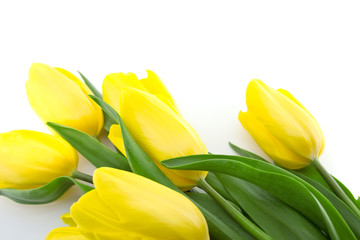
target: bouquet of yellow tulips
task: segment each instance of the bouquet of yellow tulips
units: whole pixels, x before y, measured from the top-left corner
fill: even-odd
[[[182,116],[175,101],[159,77],[150,70],[147,78],[139,80],[135,74],[113,73],[105,76],[101,94],[81,72],[81,79],[66,70],[38,63],[31,66],[26,87],[28,99],[34,111],[54,134],[49,134],[27,130],[18,130],[0,134],[0,194],[22,204],[45,204],[56,200],[75,184],[84,194],[61,218],[68,227],[57,228],[48,233],[46,240],[114,240],[118,239],[131,240],[236,240],[240,239],[279,240],[315,240],[319,239],[352,240],[360,239],[360,203],[342,183],[326,171],[318,160],[324,149],[324,137],[318,122],[295,97],[283,89],[275,90],[259,80],[253,80],[249,83],[246,94],[247,112],[240,112],[238,117],[240,122],[264,151],[276,163],[270,163],[258,155],[229,143],[237,155],[210,154],[198,134]],[[97,168],[92,176],[77,170],[78,152]],[[98,138],[103,131],[114,146],[106,146]]]

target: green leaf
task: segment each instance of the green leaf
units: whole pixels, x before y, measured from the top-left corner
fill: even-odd
[[[108,104],[101,99],[95,96],[91,96],[98,105],[110,116],[120,125],[123,139],[127,158],[129,162],[131,168],[133,172],[162,184],[174,190],[182,193],[182,191],[177,188],[163,173],[156,165],[151,159],[139,146],[130,134],[118,113]]]
[[[241,156],[255,159],[259,160],[266,161],[265,159],[260,156],[256,154],[241,148],[237,146],[230,142],[229,143],[230,147],[237,153]]]
[[[325,180],[323,178],[319,173],[314,167],[313,165],[310,165],[304,168],[300,169],[296,170],[290,170],[284,169],[292,173],[299,173],[312,179],[316,181],[325,187],[329,190],[332,191],[332,190]]]
[[[201,211],[205,217],[208,223],[210,235],[212,240],[253,240],[254,238],[247,232],[236,222],[210,197],[207,194],[194,192],[189,192],[185,194],[187,194],[193,201]]]
[[[286,204],[259,187],[253,184],[238,178],[223,174],[216,174],[216,175],[228,192],[232,195],[243,210],[267,233],[274,239],[281,240],[289,240],[287,239],[297,240],[326,239],[326,238],[321,231],[302,215]]]
[[[314,167],[313,165],[310,165],[306,167],[295,171],[296,170],[291,170],[284,168],[283,169],[292,173],[294,173],[298,172],[318,182],[329,190],[333,192],[333,191],[327,183],[319,173]],[[266,160],[256,154],[243,149],[229,142],[230,147],[237,153],[241,156],[266,161]],[[348,197],[356,204],[360,210],[360,206],[357,202],[355,198],[352,194],[346,187],[346,186],[339,181],[339,180],[334,177],[334,178]],[[280,165],[276,164],[274,165],[278,166]]]
[[[120,117],[118,113],[108,104],[100,97],[92,95],[89,95],[89,97],[93,99],[102,109],[109,117],[117,123],[119,124],[120,120]]]
[[[276,166],[257,160],[244,157],[221,155],[195,155],[163,161],[162,164],[172,169],[212,171],[216,173],[224,173],[250,182],[260,187],[279,199],[283,201],[298,211],[331,236],[332,239],[340,240],[343,239],[356,239],[354,234],[334,206],[319,192],[309,184],[292,174]]]
[[[359,232],[360,230],[359,220],[357,216],[350,210],[346,204],[345,204],[338,198],[330,187],[319,173],[312,164],[306,167],[298,170],[291,170],[283,168],[283,169],[292,173],[300,177],[304,180],[309,183],[323,194],[337,209],[352,230],[357,237],[360,238]],[[257,155],[255,154],[240,148],[230,143],[230,145],[236,152],[242,156],[253,158],[257,158]],[[359,206],[355,198],[349,190],[339,180],[334,177],[334,178],[345,193],[355,204],[359,207]],[[257,159],[261,160],[261,156]]]
[[[78,72],[83,80],[84,82],[93,93],[95,95],[101,98],[102,98],[102,95],[92,83],[79,71]]]
[[[117,123],[110,117],[109,116],[109,115],[104,112],[103,111],[104,119],[104,129],[108,132],[109,132],[112,125]]]
[[[93,189],[93,188],[87,185],[83,184],[72,178],[67,176],[63,176],[55,179],[49,183],[45,185],[38,188],[32,189],[23,190],[6,188],[0,190],[0,195],[4,196],[16,202],[24,204],[42,204],[49,203],[56,200],[64,194],[68,189],[74,185],[76,185],[85,193]]]
[[[321,175],[312,164],[302,169],[296,170],[287,170],[298,176],[302,178],[304,178],[301,176],[305,176],[310,179],[311,179],[320,184],[327,189],[336,195],[336,194],[331,188]],[[360,209],[360,205],[357,203],[356,199],[348,188],[340,181],[333,176],[332,176],[334,179],[338,184],[343,191],[354,204]],[[304,179],[304,180],[308,181],[305,179]]]
[[[310,165],[302,169],[296,170],[287,170],[289,171],[302,178],[304,178],[301,176],[306,176],[306,177],[311,179],[322,185],[324,187],[336,195],[336,194],[313,165]],[[360,207],[356,200],[356,199],[351,192],[343,183],[333,176],[332,176],[337,183],[350,200],[354,203],[357,208],[360,209]]]
[[[232,202],[235,203],[236,201],[228,192],[223,185],[218,179],[213,172],[208,172],[208,173],[205,180],[206,180],[207,183],[214,189],[223,197],[227,200]]]
[[[337,183],[338,183],[341,188],[350,199],[353,203],[354,201],[354,203],[360,210],[360,207],[356,199],[349,189],[339,180],[333,176],[333,177]]]
[[[339,212],[352,230],[355,235],[360,239],[360,220],[346,204],[335,195],[332,191],[325,187],[317,181],[306,176],[298,172],[294,171],[294,174],[298,176],[310,184],[314,187],[328,199]]]
[[[57,132],[57,133],[67,141],[80,153],[90,162],[96,167],[110,167],[129,171],[130,169],[127,159],[123,156],[113,151],[96,139],[85,133],[75,129],[59,124],[51,122],[48,122],[47,125]]]
[[[100,98],[102,98],[102,94],[97,89],[80,71],[78,71],[78,72],[83,80],[84,82],[89,88],[93,93],[96,96]],[[104,129],[109,132],[111,125],[115,124],[116,122],[104,112],[103,111],[104,119]]]

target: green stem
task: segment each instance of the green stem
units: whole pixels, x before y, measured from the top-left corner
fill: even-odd
[[[93,184],[93,177],[90,175],[80,172],[75,169],[72,174],[72,177],[77,179],[82,180],[89,183]]]
[[[234,218],[242,227],[258,240],[270,240],[273,239],[269,236],[253,223],[248,219],[239,211],[231,204],[225,199],[215,190],[207,183],[205,179],[201,179],[198,183],[199,188],[200,187],[206,192],[221,206],[226,210],[228,214]]]
[[[328,184],[334,192],[340,199],[344,201],[344,203],[348,205],[359,218],[360,216],[360,211],[353,201],[349,198],[336,181],[319,162],[318,159],[314,159],[312,163],[315,168],[320,174]]]

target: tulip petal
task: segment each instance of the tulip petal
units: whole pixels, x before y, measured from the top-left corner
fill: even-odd
[[[63,70],[57,70],[44,64],[38,63],[32,65],[29,71],[29,79],[26,83],[26,88],[28,99],[33,109],[43,122],[54,122],[75,128],[79,130],[87,133],[93,136],[97,135],[100,131],[103,125],[103,116],[101,110],[87,95],[88,94],[83,91],[84,87],[79,87],[78,83],[69,78],[65,75]]]
[[[78,78],[75,75],[68,71],[64,69],[58,67],[54,67],[54,69],[55,69],[68,78],[78,85],[86,95],[90,95],[91,93],[93,96],[93,92]]]
[[[269,157],[283,166],[292,169],[298,169],[309,165],[309,161],[306,159],[299,156],[290,150],[274,137],[260,121],[251,114],[247,112],[239,112],[239,119],[244,128],[247,130],[258,144]]]
[[[58,136],[27,130],[18,130],[0,134],[0,188],[10,188],[27,189],[41,186],[47,184],[57,177],[64,176],[70,176],[73,170],[76,169],[78,162],[78,156],[76,152],[68,143]]]
[[[62,221],[66,224],[70,226],[68,227],[73,227],[77,226],[77,225],[72,218],[70,213],[65,213],[67,214],[63,214],[61,217]]]
[[[140,82],[137,77],[134,73],[126,73],[128,74],[120,73],[111,73],[113,74],[108,74],[105,78],[103,82],[102,91],[103,89],[103,98],[105,102],[106,102],[112,107],[119,113],[120,109],[120,94],[121,88],[126,86],[136,88],[140,90],[146,91],[146,90]]]
[[[291,93],[284,89],[278,89],[277,91],[281,93],[288,98],[298,105],[307,112],[312,119],[313,119],[314,123],[317,127],[317,129],[321,132],[319,133],[322,137],[323,133],[320,126],[317,121],[309,111],[294,97]],[[320,156],[324,149],[325,145],[325,138],[323,137],[322,138],[321,148],[319,153],[319,157]]]
[[[70,72],[66,70],[61,68],[55,67],[55,69],[67,77],[78,85],[86,96],[95,94],[89,89],[89,87],[85,84],[78,78],[73,74]],[[92,106],[94,111],[97,113],[98,119],[98,123],[97,135],[99,135],[104,123],[104,120],[101,108],[92,100],[90,98],[90,102]]]
[[[175,101],[172,97],[168,90],[161,80],[153,71],[147,69],[148,77],[140,80],[141,82],[145,87],[149,93],[154,95],[162,101],[167,105],[174,111],[180,115],[180,112]]]
[[[116,124],[113,124],[110,129],[108,137],[110,140],[123,155],[126,156],[126,153],[124,143],[122,136],[120,125]]]
[[[60,227],[62,228],[58,228],[54,229],[47,235],[46,240],[84,240],[88,239],[86,238],[82,235],[77,227]]]
[[[74,203],[70,210],[72,218],[76,223],[81,233],[86,237],[90,239],[102,239],[106,240],[115,239],[121,239],[122,230],[118,228],[122,223],[117,216],[111,209],[107,207],[107,204],[100,199],[96,189],[89,192],[81,197],[78,202]],[[115,233],[118,238],[113,238]],[[109,237],[110,232],[112,235]]]
[[[318,140],[322,138],[313,120],[303,108],[279,92],[259,80],[252,80],[247,87],[246,100],[248,108],[248,112],[254,114],[259,121],[263,123],[270,133],[295,153],[305,158],[312,160],[317,157],[321,147],[321,141]]]
[[[204,144],[198,135],[190,125],[161,101],[151,94],[132,88],[123,88],[121,91],[121,101],[120,114],[126,126],[133,137],[138,144],[174,184],[182,189],[189,189],[194,186],[199,179],[206,176],[206,172],[191,171],[187,172],[170,170],[158,163],[163,160],[175,157],[196,154],[208,153]]]
[[[94,175],[94,183],[97,189],[100,198],[118,217],[120,222],[126,227],[126,231],[133,232],[145,237],[144,239],[159,239],[174,240],[197,239],[202,240],[207,239],[208,231],[206,222],[199,209],[188,199],[181,194],[153,181],[138,175],[129,172],[108,168],[99,168]]]

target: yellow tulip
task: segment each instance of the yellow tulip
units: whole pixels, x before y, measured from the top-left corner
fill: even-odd
[[[48,183],[58,177],[63,176],[71,176],[72,172],[76,169],[78,161],[78,156],[75,150],[65,141],[61,137],[38,132],[26,130],[18,130],[0,134],[0,188],[5,188],[28,189],[39,187]]]
[[[310,162],[318,158],[322,152],[324,145],[324,137],[320,127],[315,119],[293,95],[282,89],[276,90],[268,86],[260,80],[252,80],[248,85],[246,94],[247,112],[240,112],[239,119],[243,126],[252,136],[259,145],[269,157],[279,164],[287,168],[294,169],[300,169],[310,164]]]
[[[95,189],[82,196],[71,208],[71,216],[76,223],[80,233],[88,239],[95,240],[99,239],[104,240],[124,239],[129,240],[135,240],[139,239],[148,240],[187,240],[191,239],[202,240],[209,240],[207,224],[202,214],[199,210],[191,201],[181,194],[153,181],[130,172],[109,168],[98,168],[94,174],[94,179]]]
[[[26,84],[26,87],[28,99],[33,109],[43,122],[55,122],[61,124],[80,130],[93,136],[97,136],[100,132],[103,126],[103,116],[101,108],[87,96],[92,93],[90,89],[74,75],[64,69],[58,68],[53,68],[44,64],[38,63],[33,63],[29,71],[29,78]]]
[[[171,170],[161,165],[160,162],[166,159],[196,154],[206,154],[208,153],[204,144],[196,132],[182,117],[175,102],[166,88],[159,78],[156,74],[148,70],[148,78],[139,81],[134,73],[125,74],[121,73],[107,75],[103,84],[103,92],[104,100],[114,107],[120,114],[126,126],[133,137],[139,145],[170,180],[178,187],[183,190],[188,190],[197,185],[198,181],[206,176],[207,172],[197,171]],[[110,130],[109,138],[119,150],[125,154],[120,127],[119,125],[113,125]]]

